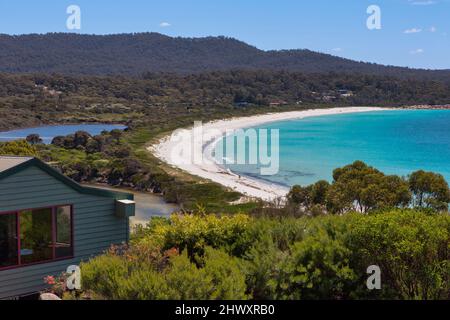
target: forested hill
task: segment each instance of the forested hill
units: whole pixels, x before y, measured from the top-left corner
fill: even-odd
[[[222,37],[192,38],[174,38],[156,33],[105,35],[85,35],[58,33],[41,35],[36,34],[16,36],[0,35],[0,72],[23,73],[57,73],[73,75],[108,75],[112,74],[139,75],[146,72],[194,73],[240,69],[283,70],[308,73],[339,72],[368,74],[450,81],[450,70],[442,71],[429,71],[379,65],[354,61],[307,50],[263,51],[238,40]]]

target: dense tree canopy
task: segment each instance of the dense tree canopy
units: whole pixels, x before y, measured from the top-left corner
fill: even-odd
[[[340,73],[309,74],[278,71],[244,71],[240,70],[188,75],[158,74],[148,74],[141,78],[109,77],[75,77],[56,75],[20,75],[0,74],[0,129],[28,126],[33,126],[44,123],[82,122],[120,122],[135,126],[143,124],[155,123],[161,126],[173,124],[187,118],[206,119],[215,116],[222,116],[260,112],[279,111],[316,107],[360,105],[383,106],[404,106],[421,104],[432,105],[444,105],[450,102],[450,84],[443,82],[369,75]]]
[[[448,184],[442,175],[437,174],[430,172],[426,172],[420,169],[419,171],[412,173],[409,178],[410,189],[413,195],[413,203],[415,206],[432,208],[438,210],[446,210],[450,201],[450,192]]]
[[[406,179],[393,175],[386,175],[360,161],[357,161],[350,165],[334,170],[332,184],[322,181],[308,187],[294,186],[288,196],[288,203],[292,206],[297,207],[299,211],[318,212],[312,208],[316,205],[321,205],[323,214],[326,208],[328,212],[341,214],[351,211],[357,211],[365,213],[378,209],[411,207],[430,208],[436,210],[447,211],[450,200],[450,190],[448,184],[441,175],[429,172],[419,171],[413,173]]]
[[[0,35],[0,71],[7,72],[36,73],[36,72],[84,75],[138,75],[144,72],[197,73],[215,71],[226,71],[239,69],[254,70],[285,70],[308,73],[321,72],[345,72],[427,79],[450,79],[450,73],[446,71],[435,71],[419,70],[360,62],[307,50],[264,51],[232,38],[220,37],[192,38],[174,38],[156,33],[146,33],[103,35],[82,35],[70,33],[53,33],[42,35],[37,34],[16,36]]]

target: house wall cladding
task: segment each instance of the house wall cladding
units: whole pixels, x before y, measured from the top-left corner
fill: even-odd
[[[118,219],[114,213],[116,199],[80,193],[36,167],[30,167],[22,171],[0,180],[0,212],[16,211],[26,209],[39,208],[58,205],[73,205],[74,259],[39,264],[0,271],[0,299],[38,291],[45,288],[44,277],[50,275],[58,275],[65,271],[69,265],[78,265],[81,261],[102,253],[113,244],[120,244],[128,239],[129,233],[129,224],[127,219]]]

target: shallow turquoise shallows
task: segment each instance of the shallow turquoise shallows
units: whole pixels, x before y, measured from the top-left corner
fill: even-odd
[[[292,186],[296,184],[307,185],[322,179],[332,181],[332,172],[335,168],[344,166],[358,160],[362,160],[388,174],[394,174],[405,176],[418,169],[436,172],[441,174],[450,182],[450,110],[402,110],[400,111],[387,111],[314,117],[300,120],[285,121],[264,125],[257,128],[280,129],[280,168],[278,174],[271,176],[260,176],[258,166],[242,165],[226,165],[234,172],[267,180],[276,183],[288,186]],[[217,148],[223,147],[223,143],[219,143]]]

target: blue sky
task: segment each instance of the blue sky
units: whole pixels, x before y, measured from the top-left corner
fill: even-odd
[[[450,0],[246,0],[70,0],[0,0],[0,33],[13,34],[59,32],[74,32],[66,29],[66,8],[73,3],[81,8],[81,33],[92,34],[104,34],[138,32],[158,32],[172,36],[193,37],[224,35],[236,38],[262,49],[292,49],[305,48],[358,60],[394,65],[424,68],[443,69],[450,69]],[[378,5],[381,10],[382,30],[368,30],[366,26],[367,14],[367,7],[373,4]]]

